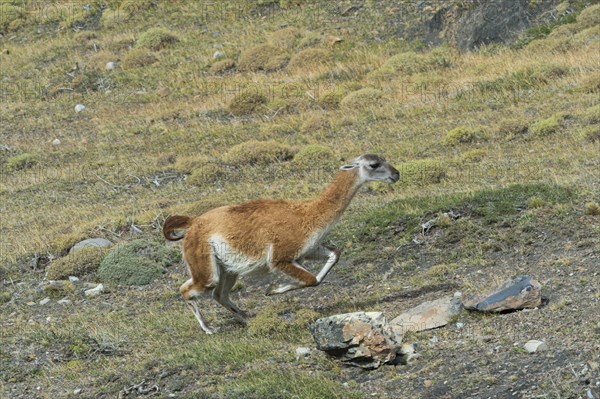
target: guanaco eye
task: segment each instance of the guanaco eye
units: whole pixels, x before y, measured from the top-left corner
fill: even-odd
[[[369,165],[371,167],[369,168],[375,169],[379,167],[380,165],[380,163],[373,163]]]

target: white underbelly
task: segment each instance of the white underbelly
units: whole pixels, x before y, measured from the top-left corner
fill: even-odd
[[[243,276],[244,275],[265,273],[269,271],[270,251],[266,248],[264,255],[258,258],[252,257],[231,247],[222,237],[214,236],[211,239],[211,244],[216,258],[225,268],[228,272]]]

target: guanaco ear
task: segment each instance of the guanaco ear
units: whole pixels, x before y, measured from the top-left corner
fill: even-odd
[[[341,170],[351,170],[357,167],[358,165],[358,163],[351,163],[353,164],[348,164],[340,167]]]

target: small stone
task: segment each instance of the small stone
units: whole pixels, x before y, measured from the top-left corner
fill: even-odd
[[[53,146],[57,146],[61,144],[61,141],[57,138],[53,140],[52,143]]]
[[[74,283],[79,281],[79,278],[75,276],[70,276],[68,277],[69,281],[70,281]]]
[[[56,303],[58,303],[62,305],[67,305],[72,303],[72,301],[66,298],[64,298],[60,300]]]
[[[424,386],[427,388],[431,387],[433,384],[434,383],[430,380],[425,380],[424,382]]]
[[[108,62],[105,67],[106,70],[114,70],[116,67],[116,63],[114,62]]]
[[[84,282],[83,284],[83,288],[86,289],[92,289],[97,287],[97,284],[88,282]]]
[[[398,363],[405,365],[409,364],[413,361],[411,360],[418,358],[420,355],[416,353],[416,351],[415,344],[411,344],[405,343],[401,345],[399,352],[399,361],[395,362]]]
[[[213,55],[213,59],[219,59],[224,57],[224,53],[223,53],[220,51],[215,51],[215,53]]]
[[[548,349],[548,347],[546,343],[542,341],[536,340],[531,340],[526,343],[525,343],[524,347],[527,351],[529,353],[534,353],[539,351],[543,351]]]
[[[437,343],[439,340],[437,336],[438,335],[434,335],[433,337],[428,340],[433,343]]]
[[[464,323],[460,322],[457,322],[456,324],[456,328],[458,329],[462,329],[464,327]]]
[[[86,297],[95,297],[99,295],[103,292],[104,289],[103,284],[98,284],[95,288],[87,290],[84,292]]]
[[[309,356],[311,352],[311,349],[307,347],[298,347],[295,352],[296,354],[296,358],[299,359],[299,358]]]
[[[99,248],[112,246],[113,244],[112,242],[104,238],[89,238],[91,239],[86,239],[75,244],[69,251],[69,253],[74,253],[84,248],[89,247],[99,247]]]
[[[41,305],[45,305],[50,302],[50,298],[48,297],[45,298],[38,303]]]
[[[455,297],[453,298],[461,298],[462,296],[462,292],[458,291],[456,292],[455,292],[453,296]]]
[[[25,303],[29,306],[34,306],[35,304],[35,302],[30,302],[32,301]]]
[[[82,112],[86,107],[82,104],[77,104],[75,107],[75,111],[78,113]]]
[[[77,395],[81,393],[82,391],[82,389],[80,388],[76,389],[73,391],[73,394]]]

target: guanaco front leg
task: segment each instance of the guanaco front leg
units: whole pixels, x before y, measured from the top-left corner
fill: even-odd
[[[316,276],[305,269],[295,260],[290,262],[278,262],[274,267],[296,280],[296,282],[286,284],[282,284],[278,286],[271,285],[267,290],[266,295],[281,294],[285,292],[310,286],[314,286],[319,284]]]

